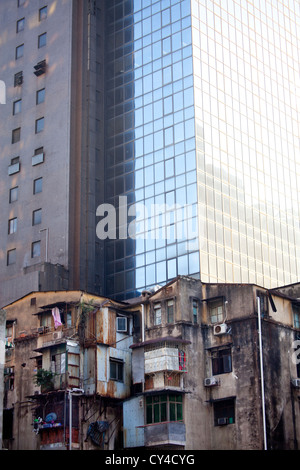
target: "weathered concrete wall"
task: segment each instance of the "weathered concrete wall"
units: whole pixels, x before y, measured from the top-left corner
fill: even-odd
[[[186,449],[263,449],[263,421],[262,410],[260,357],[257,312],[257,292],[268,295],[268,291],[256,285],[230,284],[202,284],[198,281],[193,283],[182,277],[155,293],[147,306],[146,325],[146,339],[158,340],[167,336],[180,337],[190,342],[185,345],[187,365],[187,372],[183,374],[184,400],[184,421],[186,425]],[[273,291],[272,298],[277,310],[272,310],[272,304],[268,299],[268,315],[262,319],[262,333],[264,368],[265,395],[267,419],[267,439],[269,448],[280,449],[294,449],[298,447],[300,426],[298,401],[299,391],[291,386],[291,378],[297,378],[296,365],[291,358],[294,352],[293,341],[298,337],[294,328],[290,301],[282,296],[277,296]],[[214,375],[220,385],[206,388],[203,383],[205,377],[213,376],[211,352],[221,347],[231,347],[232,368],[231,372]],[[228,326],[227,334],[216,336],[210,319],[207,299],[211,299],[216,297],[223,297],[223,320]],[[223,426],[214,426],[214,403],[233,397],[235,404],[234,423]],[[174,295],[176,324],[166,324],[166,300]],[[155,327],[152,304],[161,301],[162,311],[162,324]],[[191,298],[201,299],[198,325],[193,323]]]

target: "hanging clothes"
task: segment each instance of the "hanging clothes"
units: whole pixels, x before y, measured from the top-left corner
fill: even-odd
[[[58,308],[56,307],[52,309],[52,315],[54,319],[54,324],[55,330],[58,326],[62,325],[60,314],[60,312]]]

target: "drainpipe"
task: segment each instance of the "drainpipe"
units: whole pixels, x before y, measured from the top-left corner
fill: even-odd
[[[266,423],[265,408],[265,402],[264,381],[263,359],[262,339],[261,322],[261,312],[260,299],[261,298],[257,297],[258,311],[258,326],[259,340],[260,362],[261,385],[262,405],[263,424],[264,446],[264,450],[267,450]]]
[[[69,390],[69,425],[69,450],[72,450],[72,392],[73,391]]]

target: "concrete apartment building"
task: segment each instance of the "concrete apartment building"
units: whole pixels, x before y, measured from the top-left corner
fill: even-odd
[[[180,276],[155,292],[144,291],[141,297],[133,301],[121,303],[102,297],[96,297],[81,291],[34,292],[5,307],[8,334],[5,361],[5,377],[3,441],[5,449],[18,449],[129,450],[143,449],[178,450],[253,450],[270,449],[295,450],[299,448],[300,430],[300,369],[298,365],[300,323],[299,284],[274,291],[250,284],[207,284],[193,278]],[[37,384],[34,378],[37,374],[40,380]],[[70,415],[70,394],[72,403]]]
[[[121,431],[122,427],[122,401],[130,396],[131,388],[131,353],[130,346],[134,339],[133,331],[135,308],[101,297],[93,296],[80,291],[59,291],[57,292],[35,292],[17,300],[5,308],[7,315],[6,329],[7,341],[4,372],[4,392],[3,447],[12,450],[67,450],[112,449],[122,447]]]
[[[2,305],[32,291],[46,289],[82,288],[95,293],[95,269],[88,265],[90,261],[100,269],[101,264],[95,253],[96,245],[95,217],[98,191],[95,187],[96,178],[103,178],[103,173],[89,157],[88,139],[92,133],[94,137],[93,155],[100,146],[101,138],[95,131],[96,116],[103,120],[103,110],[93,102],[100,84],[92,88],[93,98],[88,97],[95,64],[94,47],[87,48],[88,41],[87,28],[91,2],[53,1],[43,3],[38,0],[20,0],[15,2],[5,1],[0,4],[1,30],[1,79],[6,83],[6,104],[1,106],[1,212],[7,223],[3,224],[1,235],[1,301]],[[94,116],[91,120],[88,115],[92,101],[94,105]],[[94,276],[90,288],[84,284],[90,276]]]

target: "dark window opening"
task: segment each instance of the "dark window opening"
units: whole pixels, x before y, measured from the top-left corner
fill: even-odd
[[[4,409],[3,412],[3,436],[2,434],[3,439],[12,439],[13,437],[13,409]]]
[[[214,424],[215,426],[219,426],[229,424],[233,424],[235,421],[235,399],[233,398],[229,398],[231,399],[227,399],[214,402]]]
[[[114,380],[116,381],[123,382],[123,373],[124,365],[123,361],[112,359],[110,359],[110,380]]]
[[[227,349],[223,349],[217,350],[212,352],[212,371],[213,375],[228,373],[232,371],[232,366],[231,349],[229,348],[225,348]]]
[[[257,297],[259,298],[260,312],[262,318],[267,317],[268,315],[268,297],[265,293],[257,291]]]

